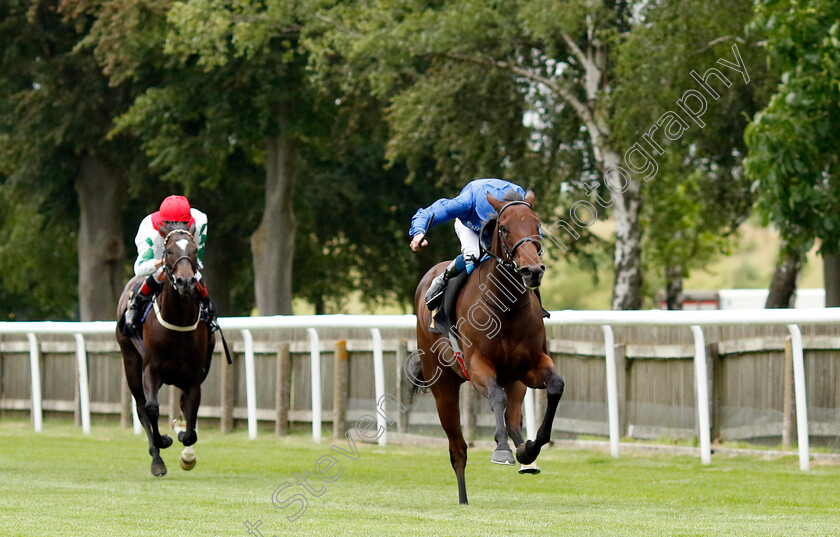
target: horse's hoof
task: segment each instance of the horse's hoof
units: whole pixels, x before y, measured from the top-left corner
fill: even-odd
[[[531,464],[536,460],[536,456],[530,456],[527,452],[526,446],[533,443],[529,440],[521,444],[517,447],[516,452],[516,458],[520,464],[527,466]]]
[[[151,470],[151,474],[156,477],[162,477],[167,474],[167,469],[164,462],[163,464],[162,460],[160,463],[152,463]]]
[[[197,461],[194,456],[191,461],[186,461],[182,456],[179,460],[182,469],[187,471],[192,470],[195,466]]]
[[[161,435],[160,440],[157,446],[155,446],[161,449],[165,449],[171,446],[173,442],[173,439],[168,435]]]
[[[535,462],[528,465],[522,464],[518,471],[521,474],[539,474],[541,470]]]
[[[194,468],[196,464],[196,458],[194,450],[192,446],[188,446],[183,449],[180,455],[179,463],[182,468],[183,469],[188,471]]]
[[[496,464],[505,465],[513,465],[515,461],[512,452],[509,450],[500,450],[498,449],[493,452],[491,459],[491,462]]]

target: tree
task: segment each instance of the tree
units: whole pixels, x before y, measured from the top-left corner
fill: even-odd
[[[615,45],[624,39],[631,26],[631,7],[626,2],[604,3],[584,1],[558,2],[491,3],[463,0],[435,3],[408,0],[401,2],[374,2],[361,5],[341,3],[317,15],[333,28],[320,46],[322,62],[334,61],[337,52],[353,69],[369,79],[375,92],[392,97],[389,118],[393,131],[388,155],[410,159],[428,147],[443,175],[456,176],[462,184],[472,162],[486,169],[501,169],[516,177],[514,170],[546,170],[544,165],[556,159],[561,150],[581,153],[590,193],[602,175],[609,181],[620,171],[623,155],[614,135],[609,96],[615,88]],[[635,179],[613,193],[610,204],[616,222],[613,308],[634,309],[641,306],[642,289],[641,242],[641,182]],[[569,126],[575,135],[551,146],[544,146],[540,137],[561,122]],[[646,167],[624,163],[631,171],[644,175]],[[525,113],[538,119],[529,128],[522,120]],[[567,175],[563,178],[574,184],[580,181]],[[507,132],[498,132],[506,118]],[[573,230],[568,232],[575,240],[580,234]],[[584,217],[577,226],[585,228]],[[480,110],[475,118],[470,112]]]
[[[384,216],[371,210],[382,204],[367,196],[380,181],[394,174],[382,171],[378,139],[365,132],[366,140],[360,140],[352,125],[345,124],[342,133],[334,129],[342,119],[335,95],[313,88],[303,70],[307,62],[307,51],[298,44],[305,7],[282,3],[260,5],[194,1],[174,5],[168,17],[173,26],[167,41],[168,51],[186,59],[195,57],[207,76],[218,76],[223,87],[237,87],[237,98],[253,102],[233,107],[239,119],[248,118],[234,136],[266,171],[265,206],[262,222],[251,237],[258,311],[262,314],[291,313],[292,288],[315,303],[317,312],[324,312],[326,299],[339,297],[359,283],[372,281],[360,274],[377,274],[382,277],[377,284],[367,286],[371,297],[385,295],[393,278],[385,263],[370,272],[363,267],[372,252],[383,253],[381,240],[365,226],[351,225],[337,232],[337,223],[355,224],[366,219],[382,222]],[[260,82],[253,88],[238,87],[243,78]],[[252,149],[260,137],[264,141],[265,151]],[[363,121],[375,125],[378,119],[367,114]],[[298,225],[298,218],[305,218],[306,227]],[[296,241],[297,229],[306,229]],[[346,163],[361,158],[354,166]]]
[[[839,167],[836,150],[840,136],[836,127],[840,122],[839,90],[840,68],[840,4],[826,0],[795,2],[784,0],[768,0],[756,3],[756,13],[751,25],[752,31],[764,34],[770,67],[782,75],[766,107],[755,115],[744,134],[749,151],[745,164],[748,177],[758,183],[758,206],[767,222],[772,222],[780,231],[784,246],[767,305],[790,305],[801,260],[816,239],[821,242],[820,251],[826,259],[839,254],[840,234],[840,189],[837,184]],[[840,297],[827,293],[827,305],[840,305]],[[827,273],[826,282],[833,281]]]
[[[238,6],[220,2],[192,1],[174,4],[168,16],[172,26],[167,42],[167,51],[188,62],[195,54],[206,74],[224,81],[229,93],[220,95],[222,102],[214,99],[205,111],[211,116],[220,112],[231,128],[229,135],[244,145],[245,152],[265,169],[264,206],[261,222],[251,236],[256,306],[261,315],[292,314],[292,274],[296,228],[293,197],[298,176],[300,136],[305,129],[305,119],[298,113],[307,107],[307,97],[299,86],[305,61],[297,55],[295,43],[286,39],[266,40],[248,59],[235,57],[231,43],[249,23],[236,21]]]
[[[23,219],[5,220],[10,227],[28,226],[38,222],[48,241],[51,233],[65,234],[54,240],[62,245],[70,229],[77,227],[77,261],[63,258],[53,265],[53,279],[66,272],[70,264],[78,264],[78,286],[79,316],[82,320],[113,319],[123,282],[122,222],[120,217],[126,173],[136,155],[124,139],[109,140],[106,136],[111,126],[111,118],[126,106],[128,91],[113,91],[99,71],[91,55],[75,48],[89,26],[89,21],[61,10],[61,3],[46,1],[28,2],[8,1],[0,5],[0,47],[3,51],[0,70],[0,132],[5,141],[0,150],[8,172],[2,188],[19,192],[24,189],[38,203],[32,220]],[[26,249],[9,247],[6,251],[7,263],[13,263]],[[51,313],[64,317],[71,306],[55,303]],[[9,237],[24,237],[28,234],[9,229]],[[37,278],[28,284],[36,288],[47,284]],[[68,254],[64,248],[57,248],[56,253]],[[57,293],[57,297],[68,298],[68,293]]]
[[[214,236],[217,246],[229,239],[236,245],[243,229],[249,229],[255,303],[260,314],[292,313],[292,267],[296,228],[292,202],[299,162],[298,142],[305,130],[305,120],[292,103],[306,103],[297,84],[304,62],[295,56],[295,45],[280,39],[267,44],[262,53],[246,58],[234,55],[230,44],[235,29],[235,6],[214,2],[175,3],[169,0],[151,0],[143,2],[91,2],[86,7],[97,19],[89,41],[112,84],[119,87],[134,82],[145,88],[126,113],[118,119],[116,133],[130,133],[140,138],[153,170],[160,174],[163,182],[177,185],[195,199],[203,199],[222,209],[218,214],[240,219],[235,223],[223,221],[220,229],[234,236]],[[263,202],[262,220],[252,221],[252,211],[224,211],[224,203],[211,197],[231,183],[250,205]],[[228,270],[217,275],[226,280],[242,271]],[[262,187],[250,188],[261,174]],[[242,206],[242,199],[228,199],[236,207]]]
[[[108,2],[96,6],[96,23],[90,37],[100,62],[116,86],[134,79],[151,81],[127,114],[118,120],[118,129],[138,135],[162,180],[182,186],[201,207],[215,207],[222,220],[211,220],[213,236],[208,246],[224,244],[227,272],[214,278],[236,279],[235,294],[240,296],[247,273],[255,265],[258,296],[280,270],[260,267],[263,259],[281,258],[283,265],[293,266],[289,291],[312,302],[319,313],[338,305],[351,289],[359,289],[368,301],[383,296],[405,301],[412,294],[405,282],[417,282],[409,250],[393,252],[393,237],[402,240],[408,220],[408,202],[418,196],[399,192],[418,189],[401,181],[404,171],[398,167],[384,168],[384,134],[380,103],[367,92],[339,92],[333,77],[315,88],[302,73],[306,51],[296,44],[300,29],[294,21],[296,12],[283,9],[269,17],[266,10],[289,7],[278,3],[262,6],[251,4],[232,5],[215,2],[174,3],[159,0],[119,5]],[[271,205],[263,211],[262,229],[253,204],[273,200],[271,179],[282,175],[271,171],[272,155],[287,151],[270,139],[280,117],[286,124],[284,135],[295,144],[286,165],[294,164],[294,171],[284,174],[296,179],[286,185],[282,212],[297,223],[269,223],[280,211]],[[277,255],[260,254],[266,239],[276,244],[279,233],[294,239],[293,247],[267,248]],[[255,252],[252,263],[245,264],[239,252],[243,233],[254,235],[247,247]],[[271,313],[267,306],[257,299],[258,312]],[[219,243],[217,232],[224,232],[224,243]],[[144,44],[126,47],[123,42]]]
[[[399,166],[385,167],[385,144],[387,128],[381,117],[379,103],[366,93],[355,95],[338,93],[342,105],[335,109],[335,117],[330,120],[330,132],[318,140],[311,140],[303,150],[304,158],[302,173],[307,179],[301,186],[296,207],[302,234],[297,246],[295,292],[314,304],[318,313],[326,312],[328,301],[333,311],[339,311],[350,290],[358,290],[363,300],[370,304],[382,299],[402,304],[411,304],[420,268],[426,268],[408,249],[408,223],[416,208],[415,201],[434,195],[422,181],[405,183],[406,168]],[[441,240],[431,249],[440,257],[456,250],[452,240]]]
[[[117,118],[110,136],[137,138],[147,155],[136,172],[128,176],[130,198],[123,215],[127,230],[124,243],[132,244],[137,224],[144,215],[156,210],[161,200],[168,194],[187,194],[194,206],[208,214],[210,232],[203,275],[221,315],[248,315],[254,308],[254,282],[248,237],[258,225],[259,217],[251,209],[263,196],[264,171],[231,132],[236,124],[226,106],[235,107],[241,103],[223,100],[236,92],[233,87],[228,93],[211,91],[226,84],[223,78],[208,75],[194,61],[185,65],[181,58],[164,52],[169,29],[167,18],[173,0],[115,1],[87,0],[65,0],[65,6],[81,17],[89,17],[93,22],[81,45],[90,50],[113,88],[133,87],[133,105]],[[134,259],[133,247],[126,257],[126,264]]]
[[[631,147],[640,140],[657,162],[658,170],[642,191],[643,256],[647,272],[654,274],[649,282],[664,282],[668,309],[680,309],[681,281],[694,269],[704,266],[713,256],[727,251],[738,227],[749,214],[752,206],[751,182],[743,174],[742,161],[745,150],[743,136],[746,120],[755,110],[764,78],[763,55],[753,40],[742,38],[743,28],[752,16],[751,2],[697,1],[668,0],[646,4],[639,13],[639,21],[616,49],[616,89],[612,97],[615,139],[622,147]],[[688,126],[678,140],[662,140],[661,151],[642,140],[668,110],[675,110],[685,118]],[[744,64],[744,76],[721,64],[720,59]],[[680,105],[681,101],[688,109],[702,111],[695,123]],[[708,76],[710,93],[698,80]]]
[[[77,315],[78,289],[65,283],[77,277],[78,268],[73,261],[76,249],[77,233],[67,220],[45,212],[41,207],[50,205],[37,194],[0,181],[0,272],[0,316],[4,320],[74,319]]]

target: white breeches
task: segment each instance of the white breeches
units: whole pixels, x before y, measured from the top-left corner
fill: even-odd
[[[465,260],[471,257],[478,260],[480,255],[479,234],[466,226],[459,219],[455,219],[454,223],[455,231],[461,243],[461,251],[464,256]]]

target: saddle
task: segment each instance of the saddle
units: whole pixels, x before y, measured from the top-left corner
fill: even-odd
[[[438,306],[432,313],[432,317],[430,325],[430,332],[447,335],[452,333],[451,328],[453,326],[456,315],[455,309],[457,304],[457,299],[461,289],[469,276],[465,270],[449,280],[445,290]]]
[[[448,281],[444,294],[437,307],[432,313],[432,317],[430,325],[430,333],[452,334],[451,328],[455,323],[455,309],[458,295],[469,275],[465,270]],[[491,250],[498,215],[494,215],[488,221],[483,224],[479,234],[479,244],[482,255],[480,260],[476,261],[476,267],[487,258],[486,252]]]

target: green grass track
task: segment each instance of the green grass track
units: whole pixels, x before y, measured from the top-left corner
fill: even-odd
[[[95,425],[89,438],[68,424],[46,421],[43,434],[35,434],[27,421],[0,420],[0,536],[247,536],[246,522],[262,521],[257,531],[264,536],[486,536],[490,535],[625,536],[792,536],[840,536],[840,466],[814,464],[809,472],[801,472],[794,457],[771,461],[748,458],[714,457],[712,465],[703,467],[695,457],[652,455],[624,455],[617,461],[602,453],[549,448],[539,458],[543,474],[520,476],[514,468],[489,464],[490,451],[470,449],[467,470],[468,506],[458,506],[455,480],[446,449],[357,444],[357,461],[330,450],[333,444],[348,449],[347,441],[326,440],[318,446],[300,432],[280,439],[265,430],[252,442],[242,430],[226,436],[200,428],[196,468],[188,473],[178,467],[179,442],[162,453],[170,471],[163,479],[151,477],[145,438],[111,425]],[[272,504],[272,492],[287,481],[292,485],[278,496],[282,501],[299,492],[308,497],[308,509],[295,522],[286,519],[299,509],[299,501],[282,510]],[[342,468],[321,466],[324,476],[339,476],[332,483],[322,484],[313,471],[319,459],[332,454]],[[321,495],[315,498],[295,482],[295,475],[308,473],[308,484]]]

